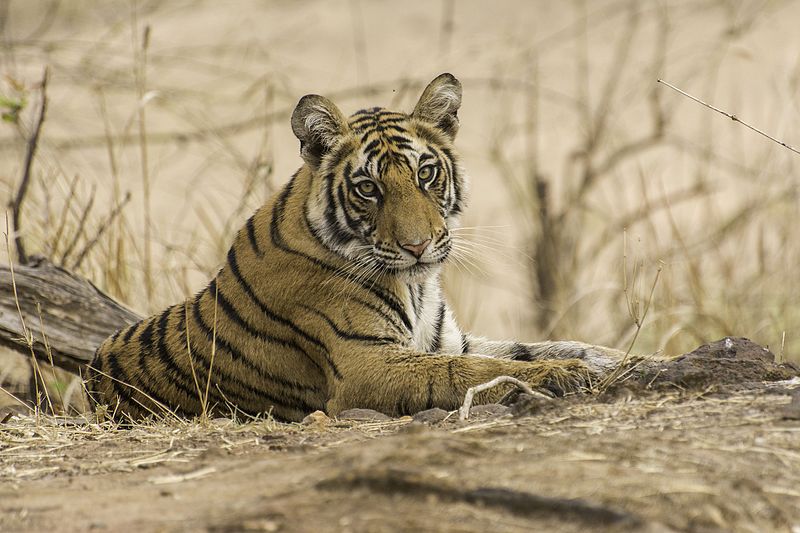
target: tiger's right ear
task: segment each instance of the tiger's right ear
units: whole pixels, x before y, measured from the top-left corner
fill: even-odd
[[[291,117],[291,125],[294,133],[301,143],[300,153],[305,162],[314,169],[318,167],[323,156],[350,130],[345,118],[335,104],[326,98],[318,95],[305,95],[298,103]]]

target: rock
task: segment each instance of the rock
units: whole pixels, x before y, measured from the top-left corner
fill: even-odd
[[[331,424],[331,419],[323,412],[318,410],[313,412],[305,417],[302,421],[302,424],[308,426],[326,427]]]
[[[449,412],[440,408],[432,408],[417,413],[412,416],[413,421],[425,424],[431,424],[429,425],[437,424],[445,420],[449,414]]]
[[[500,404],[486,404],[474,406],[470,410],[470,419],[481,418],[497,418],[511,413],[511,408]]]
[[[759,345],[744,337],[725,337],[725,338],[703,345],[691,352],[677,359],[676,362],[689,358],[706,358],[704,357],[723,359],[756,360],[768,363],[774,363],[775,359],[774,354],[764,347]]]
[[[750,382],[777,381],[790,379],[798,375],[798,369],[792,363],[776,364],[774,354],[767,349],[745,338],[728,337],[700,346],[696,350],[670,361],[664,361],[641,375],[638,379],[640,385],[657,389],[678,388],[684,390],[696,390],[718,385],[737,385]]]
[[[391,418],[385,414],[371,409],[356,408],[352,409],[348,409],[341,412],[337,417],[340,420],[346,420],[362,422],[382,422],[391,420]]]

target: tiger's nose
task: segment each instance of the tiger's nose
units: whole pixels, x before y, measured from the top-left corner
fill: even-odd
[[[430,243],[432,239],[427,239],[421,242],[411,243],[400,243],[401,247],[411,253],[415,258],[419,259],[426,249]]]

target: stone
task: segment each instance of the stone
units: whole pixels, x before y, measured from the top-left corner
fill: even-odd
[[[331,419],[323,412],[318,410],[313,412],[305,417],[302,421],[302,424],[308,426],[326,427],[331,424]]]
[[[445,420],[445,419],[450,413],[447,411],[440,408],[433,408],[418,412],[412,416],[413,421],[425,424],[437,424]]]
[[[345,410],[340,413],[337,418],[340,420],[345,420],[361,422],[382,422],[391,420],[391,418],[385,414],[371,409],[355,408]]]

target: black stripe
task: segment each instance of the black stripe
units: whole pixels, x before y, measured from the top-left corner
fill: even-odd
[[[168,380],[170,385],[182,393],[191,401],[196,401],[201,405],[201,391],[191,387],[194,383],[194,377],[182,367],[178,366],[166,340],[168,323],[172,308],[168,308],[159,318],[157,328],[158,341],[155,354],[162,363],[167,374],[171,374],[172,378]],[[178,331],[183,334],[184,341],[181,346],[185,345],[185,311],[182,304],[179,311],[179,318]],[[210,389],[209,393],[210,397],[215,398],[219,403],[224,401],[216,390]],[[188,351],[185,357],[190,358]],[[193,362],[188,363],[193,367]]]
[[[374,149],[378,147],[381,143],[380,139],[374,139],[365,146],[363,147],[362,152],[365,153],[370,152]]]
[[[466,333],[462,332],[461,335],[461,353],[464,354],[468,353],[470,349],[470,345],[468,337]]]
[[[219,331],[217,331],[215,340],[213,331],[204,320],[201,313],[198,299],[194,302],[193,309],[194,318],[196,322],[202,330],[208,342],[216,341],[217,345],[229,353],[232,360],[242,361],[252,370],[257,372],[260,370],[253,365],[251,361],[246,358],[242,358],[242,354],[227,341],[219,336]],[[239,385],[250,390],[257,396],[263,397],[273,403],[277,407],[286,407],[295,409],[306,413],[315,410],[317,406],[312,406],[306,403],[304,399],[288,393],[284,391],[285,398],[278,398],[270,394],[266,389],[249,386],[243,382],[239,381]],[[277,378],[266,376],[276,383],[287,386],[290,389],[295,389],[290,382]],[[211,372],[216,372],[221,367],[215,367]],[[286,403],[286,400],[293,400],[295,403]]]
[[[350,300],[367,308],[381,316],[384,320],[392,326],[396,333],[402,337],[409,331],[404,329],[401,324],[398,324],[395,319],[379,307],[358,297],[353,296]]]
[[[333,174],[326,185],[326,202],[324,214],[328,232],[337,244],[342,245],[349,241],[352,237],[344,232],[340,226],[336,212],[336,203],[334,197],[334,183]],[[308,225],[311,227],[310,221],[308,221],[307,212],[307,205],[304,211]],[[315,231],[311,233],[320,240]],[[345,169],[345,173],[349,168],[349,161]]]
[[[123,336],[123,341],[125,344],[129,343],[132,337],[138,329],[142,323],[141,321],[128,327],[125,332]]]
[[[339,337],[346,340],[350,340],[364,342],[378,345],[395,344],[399,343],[398,339],[390,337],[380,337],[344,331],[329,317],[321,311],[310,306],[302,305],[301,307],[315,314],[324,320]]]
[[[118,381],[128,382],[127,375],[122,368],[118,361],[114,352],[107,352],[105,359],[109,364],[106,379],[108,379],[116,395],[120,398],[121,402],[130,403],[134,403],[131,395],[127,389],[122,390]]]
[[[216,381],[220,386],[228,385],[224,394],[216,389],[211,390],[221,403],[231,402],[238,409],[254,416],[260,412],[255,409],[248,409],[247,405],[263,397],[269,397],[263,391],[243,382],[237,377],[226,372],[221,367],[217,367],[212,370],[212,376],[215,372],[221,379]],[[185,321],[186,319],[185,308],[181,306],[178,319],[181,325],[178,330],[182,345],[188,344],[188,349],[193,356],[202,353],[192,342],[187,342]],[[198,361],[195,367],[195,374],[199,383],[206,383],[208,379],[208,369]],[[178,369],[184,380],[194,383],[194,377],[185,370]],[[241,388],[250,393],[250,397],[243,396],[231,388],[230,384]],[[194,361],[193,357],[187,352],[187,359]],[[199,394],[196,390],[191,394]],[[195,363],[190,363],[193,367]]]
[[[318,369],[321,374],[325,374],[323,368],[307,353],[294,341],[277,337],[266,333],[258,329],[244,319],[234,306],[223,293],[220,288],[217,293],[218,301],[220,307],[229,319],[248,334],[262,342],[276,344],[282,347],[296,352],[305,357],[312,365]],[[320,392],[317,388],[291,381],[285,383],[291,383],[303,389],[310,389],[316,392]],[[263,376],[278,382],[282,380],[267,373]],[[244,359],[249,359],[245,353]],[[211,286],[209,290],[214,290]],[[215,284],[214,289],[218,286]]]
[[[347,205],[344,194],[344,185],[340,184],[337,191],[338,200],[343,212],[346,224],[352,232],[357,234],[359,231],[359,221],[355,220],[349,213],[346,207]],[[347,235],[349,241],[351,239],[350,235]]]
[[[198,298],[194,306],[194,312],[195,318],[203,330],[209,341],[214,340],[231,355],[232,360],[242,363],[251,370],[258,373],[261,376],[287,388],[297,391],[305,392],[307,391],[318,392],[318,389],[312,386],[302,384],[283,378],[269,374],[255,364],[251,359],[247,357],[227,340],[221,336],[221,332],[217,329],[216,333],[209,326],[202,316]],[[219,304],[223,300],[230,305],[230,304],[217,289],[216,279],[214,279],[209,286],[206,294],[215,294]],[[239,317],[243,326],[246,327],[246,323]],[[232,306],[227,308],[235,313],[235,311]],[[230,316],[228,318],[235,321],[234,317]],[[258,332],[254,332],[256,337]]]
[[[510,354],[512,360],[525,361],[532,361],[532,355],[529,349],[524,345],[520,343],[516,343],[511,347]]]
[[[148,385],[141,380],[137,384],[132,383],[130,378],[118,361],[114,352],[109,352],[107,357],[110,365],[110,370],[109,375],[116,379],[109,378],[115,393],[122,401],[137,409],[151,414],[141,403],[134,399],[134,392],[139,392],[149,397],[148,399],[161,405],[153,405],[152,413],[157,415],[159,410],[163,410],[164,407],[171,408],[175,414],[186,415],[180,408],[172,408],[169,403],[152,391]]]
[[[414,315],[415,318],[418,318],[419,314],[418,303],[418,296],[417,296],[420,285],[416,285],[417,289],[415,290],[413,284],[406,284],[409,292],[409,297]]]
[[[413,141],[409,138],[405,137],[401,135],[390,135],[392,136],[388,136],[388,140],[393,143],[400,145],[409,145]]]
[[[164,406],[170,409],[176,414],[183,416],[187,416],[187,412],[180,406],[166,400],[162,394],[163,390],[157,390],[153,387],[157,383],[151,371],[153,369],[147,364],[152,361],[151,357],[158,354],[154,348],[157,319],[154,316],[148,319],[147,325],[142,331],[138,338],[139,345],[139,364],[140,378],[136,384],[141,391],[154,400]],[[163,312],[159,320],[168,314],[168,309]]]
[[[366,115],[350,121],[349,124],[350,128],[357,131],[369,126],[370,125],[377,123],[377,118],[371,115]]]
[[[263,253],[259,246],[255,230],[255,225],[254,221],[255,215],[254,213],[247,221],[246,226],[248,236],[251,246],[255,252],[259,257],[263,255]]]
[[[146,327],[142,331],[138,338],[138,340],[141,346],[139,352],[140,350],[140,360],[144,358],[145,353],[151,351],[153,346],[153,332],[155,325],[155,321],[151,319],[148,319]]]
[[[233,247],[229,250],[228,259],[228,264],[230,265],[231,271],[247,295],[268,318],[285,326],[290,329],[311,344],[319,348],[330,366],[333,373],[336,378],[341,378],[340,372],[331,358],[327,347],[322,341],[303,330],[289,320],[279,316],[266,305],[255,293],[251,285],[244,277],[238,266],[235,249]]]
[[[445,312],[446,307],[444,303],[445,302],[441,302],[435,326],[435,329],[433,341],[430,351],[434,353],[438,352],[441,346],[441,337],[443,325],[444,324]]]

